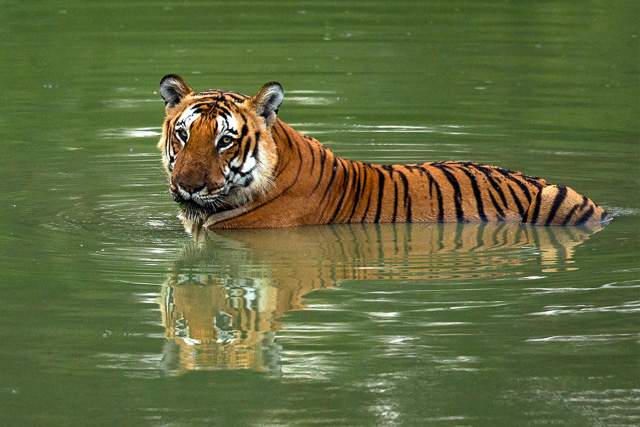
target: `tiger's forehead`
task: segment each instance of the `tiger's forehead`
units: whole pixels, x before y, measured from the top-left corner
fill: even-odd
[[[192,96],[191,100],[189,102],[189,107],[196,107],[204,113],[211,114],[219,111],[224,112],[228,111],[234,107],[244,103],[249,97],[235,92],[219,90],[209,90],[207,91],[198,93]]]
[[[184,124],[190,124],[200,117],[216,121],[219,116],[230,116],[237,111],[237,106],[244,103],[250,97],[235,92],[219,90],[209,90],[193,95],[184,106],[184,108],[174,116],[173,121],[175,125]]]
[[[216,90],[212,89],[207,91],[201,92],[194,95],[194,99],[198,99],[203,100],[210,99],[216,102],[221,101],[225,101],[229,103],[241,103],[250,98],[245,95],[238,93],[230,91],[220,90]]]

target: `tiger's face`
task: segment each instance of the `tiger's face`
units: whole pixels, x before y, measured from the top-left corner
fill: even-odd
[[[164,165],[170,177],[170,190],[175,201],[180,203],[183,215],[189,218],[205,218],[209,215],[238,207],[269,190],[273,182],[277,160],[277,151],[271,133],[271,129],[276,120],[276,114],[284,96],[281,85],[274,82],[266,84],[253,98],[232,92],[215,90],[196,93],[177,75],[166,75],[160,83],[160,93],[166,103],[166,114],[159,146],[163,154]]]

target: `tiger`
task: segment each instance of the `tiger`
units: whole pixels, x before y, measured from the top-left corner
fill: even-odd
[[[158,145],[169,180],[170,192],[180,207],[180,217],[201,221],[204,227],[214,229],[239,228],[268,228],[347,223],[452,223],[507,221],[535,225],[581,225],[609,222],[611,215],[588,198],[563,185],[553,185],[544,179],[495,166],[459,161],[441,161],[399,165],[380,165],[344,159],[313,138],[294,130],[276,116],[284,98],[284,90],[278,82],[266,83],[253,97],[226,90],[209,90],[197,93],[178,75],[170,74],[160,79],[159,92],[165,103],[166,115]]]

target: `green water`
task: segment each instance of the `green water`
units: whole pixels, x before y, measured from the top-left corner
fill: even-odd
[[[242,2],[156,2],[4,1],[0,10],[0,140],[4,151],[0,159],[0,284],[2,307],[0,318],[0,423],[4,425],[397,425],[636,425],[640,423],[640,118],[638,2],[464,2],[460,1]],[[267,81],[278,80],[287,91],[279,118],[320,140],[341,156],[365,161],[410,163],[428,160],[473,160],[518,170],[570,186],[608,208],[616,217],[604,230],[534,228],[510,225],[455,225],[341,226],[189,235],[178,221],[156,145],[165,107],[156,90],[163,74],[180,73],[195,90],[218,88],[253,94]]]

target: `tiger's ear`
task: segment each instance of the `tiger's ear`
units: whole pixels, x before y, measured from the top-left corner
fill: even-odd
[[[165,102],[166,108],[168,113],[174,106],[178,104],[187,96],[195,93],[180,76],[173,74],[169,74],[162,78],[159,87],[160,93]]]
[[[252,99],[253,104],[255,108],[256,113],[264,119],[267,126],[269,129],[275,123],[277,111],[283,100],[284,94],[282,86],[277,82],[271,82],[264,85]]]

